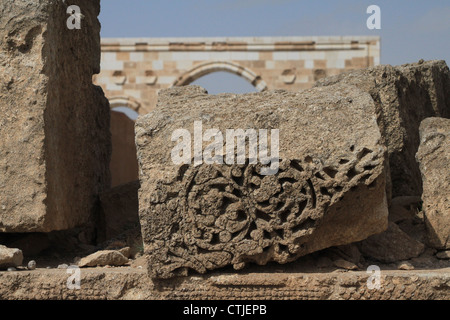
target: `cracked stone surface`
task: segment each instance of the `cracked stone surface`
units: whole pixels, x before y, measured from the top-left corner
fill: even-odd
[[[423,181],[423,209],[425,216],[425,223],[427,231],[427,239],[430,245],[439,249],[450,249],[450,147],[450,119],[438,118],[427,118],[420,124],[420,133],[421,141],[419,149],[416,156],[419,163]]]
[[[377,119],[384,142],[388,150],[389,166],[387,184],[388,202],[391,197],[404,196],[420,196],[422,192],[422,183],[420,170],[415,158],[420,143],[419,128],[421,121],[428,117],[439,117],[450,118],[450,71],[445,61],[441,60],[425,61],[421,60],[417,63],[406,64],[398,66],[383,65],[349,72],[319,80],[315,86],[321,87],[341,83],[355,86],[369,93],[375,102]]]
[[[384,166],[385,150],[376,121],[374,102],[368,94],[345,85],[337,85],[332,87],[311,89],[299,93],[279,91],[240,95],[227,95],[210,96],[200,87],[175,88],[161,91],[158,106],[154,112],[138,118],[136,126],[136,138],[140,171],[139,207],[143,238],[151,276],[157,278],[168,278],[177,275],[186,275],[189,269],[202,273],[229,265],[239,270],[250,262],[263,265],[270,261],[284,263],[292,261],[303,255],[335,245],[342,245],[361,240],[387,229],[387,213]],[[280,155],[279,171],[274,175],[261,175],[261,163],[225,164],[175,165],[171,160],[171,151],[175,143],[170,141],[174,129],[184,128],[193,133],[193,122],[202,120],[204,130],[215,128],[225,133],[227,129],[279,129]]]
[[[0,5],[0,109],[1,116],[0,124],[0,232],[47,232],[71,228],[85,223],[95,209],[97,196],[104,188],[109,186],[109,173],[108,166],[110,154],[109,104],[100,88],[92,84],[92,75],[100,71],[100,25],[97,19],[100,8],[99,0],[75,0],[70,3],[79,6],[82,10],[81,30],[69,30],[66,25],[68,4],[61,1],[25,1],[1,0]]]

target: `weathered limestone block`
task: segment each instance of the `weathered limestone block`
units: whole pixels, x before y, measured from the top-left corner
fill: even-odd
[[[69,5],[79,5],[82,14],[81,29],[68,30],[66,22],[70,15],[66,12],[69,4],[62,1],[47,1],[30,0],[24,1],[2,0],[0,4],[0,81],[0,139],[0,232],[45,232],[70,228],[84,223],[94,210],[97,196],[109,182],[108,166],[110,154],[109,107],[101,89],[92,84],[92,75],[99,72],[100,48],[99,0],[72,0]]]
[[[279,91],[240,95],[229,94],[210,96],[202,88],[194,86],[169,89],[160,91],[158,107],[152,113],[138,118],[136,125],[136,141],[140,171],[139,210],[145,253],[148,257],[150,276],[164,278],[186,274],[189,268],[201,273],[228,265],[240,270],[248,261],[263,265],[270,261],[284,263],[292,261],[303,255],[328,247],[361,240],[386,229],[388,212],[385,195],[385,177],[384,170],[385,148],[380,142],[381,137],[376,121],[374,104],[370,96],[354,87],[338,85],[330,87],[307,90],[299,93]],[[260,153],[256,165],[249,160],[249,150],[244,164],[227,161],[223,164],[219,163],[230,141],[225,139],[227,129],[267,129],[272,138],[259,136],[259,151],[266,141],[271,153],[275,150],[276,140],[272,140],[275,130],[279,130],[279,167],[275,174],[263,175],[262,169],[267,168],[260,161],[264,159]],[[177,143],[171,141],[175,129],[185,129],[201,138],[198,129],[194,130],[194,121],[201,121],[205,136],[211,128],[223,134],[223,141],[206,138],[199,150],[195,136],[188,149],[193,145],[206,156],[213,140],[223,149],[216,149],[217,163],[173,164],[172,154]],[[238,150],[230,146],[230,152],[233,156]],[[186,136],[179,143],[189,142]]]
[[[419,127],[422,120],[431,116],[450,118],[450,73],[445,61],[421,61],[417,63],[396,66],[384,65],[358,70],[319,80],[315,86],[328,86],[339,82],[355,86],[371,94],[375,102],[380,130],[388,150],[390,177],[392,184],[392,196],[420,196],[422,192],[422,184],[420,170],[415,159],[415,155],[419,146]],[[391,191],[390,182],[388,177],[388,196]]]
[[[419,163],[423,181],[423,208],[428,241],[431,246],[441,249],[450,249],[450,119],[436,118],[428,118],[423,120],[420,126],[420,136],[421,140],[419,149],[416,156]]]

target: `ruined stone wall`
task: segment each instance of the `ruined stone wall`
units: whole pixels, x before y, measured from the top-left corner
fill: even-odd
[[[95,208],[98,193],[110,185],[108,166],[110,154],[109,105],[100,87],[92,85],[92,75],[100,71],[100,25],[97,19],[100,8],[99,0],[73,0],[70,4],[79,6],[82,14],[81,29],[69,29],[66,24],[68,5],[61,1],[19,1],[5,0],[0,3],[0,78],[0,111],[2,115],[0,122],[0,232],[45,232],[70,228],[84,223]]]

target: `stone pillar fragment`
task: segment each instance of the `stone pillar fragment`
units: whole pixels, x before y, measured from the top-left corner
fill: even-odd
[[[450,249],[450,119],[438,118],[428,118],[423,120],[420,126],[420,133],[421,141],[419,149],[416,156],[419,163],[423,181],[423,193],[422,197],[424,214],[428,240],[430,245],[439,249]]]
[[[97,19],[100,8],[99,0],[50,1],[29,0],[25,1],[2,0],[0,4],[0,110],[2,116],[0,120],[0,232],[43,232],[66,229],[85,223],[97,204],[97,196],[109,183],[108,165],[110,154],[109,107],[101,89],[92,84],[92,75],[99,72],[100,50],[100,25]],[[76,5],[80,10],[80,16],[73,10],[68,10],[69,5]],[[73,18],[80,19],[78,28]],[[68,28],[68,18],[71,25],[75,28]]]
[[[332,246],[358,241],[385,230],[387,226],[387,212],[384,169],[385,151],[376,121],[375,107],[370,95],[350,86],[338,85],[332,87],[311,89],[299,93],[279,91],[240,95],[229,94],[210,96],[201,88],[196,86],[169,89],[160,91],[158,107],[148,115],[139,117],[136,124],[136,141],[140,171],[139,208],[143,239],[151,277],[166,278],[187,273],[190,268],[200,273],[229,265],[241,270],[248,261],[263,265],[270,261],[284,263],[292,261],[303,255]],[[250,138],[246,140],[245,162],[238,163],[239,148],[227,147],[236,140],[229,138],[229,129],[240,130],[257,137],[256,162]],[[267,144],[267,155],[273,155],[276,150],[276,130],[278,130],[278,167],[271,172],[262,172],[268,165],[262,152]],[[181,145],[189,146],[182,151],[188,155],[189,163],[174,162]],[[226,161],[230,154],[235,156],[233,161]]]

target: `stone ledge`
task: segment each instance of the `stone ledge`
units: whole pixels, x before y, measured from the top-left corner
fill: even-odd
[[[342,299],[401,300],[450,300],[450,268],[408,271],[390,270],[381,271],[381,288],[369,290],[366,284],[369,274],[364,271],[313,273],[249,273],[245,274],[227,273],[214,273],[208,276],[193,276],[168,280],[151,281],[146,270],[127,267],[120,268],[93,268],[81,269],[81,290],[69,290],[66,285],[69,274],[63,269],[37,269],[33,271],[0,272],[0,300],[27,300],[31,299],[44,300],[94,300],[98,299],[115,300],[234,300],[338,300]]]

